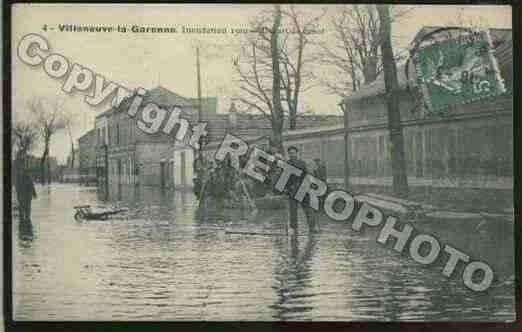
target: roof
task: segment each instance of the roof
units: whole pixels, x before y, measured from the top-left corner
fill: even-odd
[[[143,106],[147,103],[153,102],[159,106],[165,108],[169,108],[173,106],[188,106],[197,107],[198,98],[186,98],[161,86],[157,86],[157,87],[146,91],[142,104]],[[97,119],[128,108],[122,106],[129,106],[132,99],[132,97],[127,97],[122,101],[118,107],[112,107],[96,116]],[[202,99],[202,111],[207,112],[216,113],[217,105],[217,97],[207,97]]]
[[[495,55],[499,63],[503,76],[510,75],[509,68],[512,70],[512,29],[489,29],[493,44],[498,46],[496,49]],[[344,99],[346,101],[352,101],[375,96],[381,95],[385,93],[384,74],[382,71],[375,81],[369,84],[361,86],[359,90],[351,94]],[[397,66],[397,69],[399,88],[404,89],[407,87],[407,83],[404,64]],[[425,26],[418,32],[414,38],[415,41],[427,33],[443,27],[429,26]],[[411,78],[415,76],[414,66],[410,65],[408,69],[408,76]]]
[[[158,87],[148,90],[145,95],[145,99],[149,99],[149,100],[154,102],[160,106],[167,107],[174,105],[183,106],[191,106],[192,102],[186,98],[167,89],[159,85]]]
[[[97,119],[103,117],[107,115],[112,111],[112,107],[108,109],[97,115],[96,116],[95,118]]]
[[[359,90],[346,97],[345,100],[357,100],[365,98],[385,94],[384,74],[382,71],[377,77],[375,81],[371,83],[361,86]],[[405,65],[404,64],[397,66],[397,75],[399,87],[401,89],[405,89],[407,85],[407,81],[405,71]],[[413,66],[410,65],[408,69],[409,71],[408,75],[410,78],[415,77],[415,72]]]
[[[201,120],[207,123],[208,138],[213,141],[222,139],[227,133],[231,133],[240,137],[257,137],[268,136],[272,134],[272,127],[270,121],[265,115],[259,114],[249,114],[237,113],[236,124],[234,127],[229,120],[229,114],[204,114]],[[343,123],[343,117],[335,115],[299,115],[296,124],[296,130],[300,130],[314,128],[318,127],[333,126]],[[289,123],[288,118],[285,118],[283,131],[286,132],[289,128]],[[190,123],[194,123],[198,118],[192,118]]]
[[[88,139],[92,137],[94,137],[95,133],[96,133],[96,129],[91,129],[79,138],[78,137],[78,141],[82,141]]]

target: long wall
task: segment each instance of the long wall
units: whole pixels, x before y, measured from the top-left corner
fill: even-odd
[[[503,181],[502,187],[512,186],[513,172],[513,157],[512,108],[510,103],[505,103],[511,96],[505,96],[502,100],[490,101],[495,107],[491,107],[486,110],[475,110],[468,108],[444,116],[424,117],[411,117],[403,122],[404,144],[408,177],[418,180],[417,184],[434,184],[433,180],[439,180],[436,185],[445,186],[456,186],[462,180],[472,180],[472,185],[478,187],[486,186],[495,181]],[[286,147],[293,145],[299,148],[301,158],[309,162],[318,156],[326,163],[329,182],[343,183],[346,147],[348,153],[350,180],[355,183],[372,183],[389,185],[390,181],[372,181],[372,179],[385,179],[391,177],[391,164],[389,131],[385,121],[366,121],[365,124],[357,123],[348,129],[348,145],[344,141],[344,128],[342,124],[335,126],[287,132],[284,136]],[[217,150],[218,143],[211,145],[210,150]]]
[[[405,123],[403,128],[406,163],[408,176],[416,178],[442,179],[491,178],[513,178],[513,154],[512,113],[508,112],[487,114],[478,114],[472,117],[447,119],[436,121],[428,120]],[[385,125],[378,126],[350,128],[347,149],[349,156],[350,177],[368,178],[391,177],[390,143],[389,132]],[[329,178],[334,182],[340,182],[344,175],[344,135],[342,130],[337,129],[298,137],[287,136],[286,145],[295,145],[300,149],[302,159],[309,160],[319,157],[326,162]]]

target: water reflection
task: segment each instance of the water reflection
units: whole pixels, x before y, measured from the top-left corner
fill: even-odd
[[[287,217],[286,210],[260,210],[256,216],[247,209],[225,209],[209,202],[203,219],[198,213],[198,204],[192,192],[177,192],[149,187],[122,185],[110,186],[108,193],[74,185],[57,185],[49,192],[43,189],[33,206],[33,224],[17,224],[14,251],[14,298],[15,318],[22,320],[142,320],[354,320],[509,319],[513,317],[513,297],[514,279],[506,279],[513,275],[513,247],[508,232],[489,233],[486,240],[479,234],[454,234],[456,229],[468,229],[462,225],[424,225],[427,233],[437,231],[442,241],[458,243],[458,235],[476,249],[475,257],[495,258],[495,269],[501,281],[486,294],[476,294],[466,289],[459,278],[445,279],[435,267],[424,267],[378,244],[373,233],[354,233],[344,224],[321,219],[321,234],[293,237],[283,236],[282,226]],[[85,204],[110,206],[117,205],[128,209],[127,213],[105,220],[73,221],[73,206]],[[270,236],[227,234],[225,229],[274,234]],[[306,230],[304,215],[300,215],[300,229]]]
[[[299,317],[299,314],[303,314],[313,309],[313,306],[309,305],[312,302],[305,299],[315,295],[307,293],[311,283],[311,260],[313,256],[318,239],[313,234],[304,238],[305,246],[301,251],[299,247],[299,238],[295,235],[290,237],[290,249],[288,254],[288,239],[278,242],[276,246],[280,254],[278,261],[274,268],[274,283],[273,288],[277,294],[277,301],[271,306],[275,311],[273,318],[279,320],[295,319]]]
[[[33,225],[31,220],[23,220],[25,221],[20,220],[19,222],[18,220],[18,235],[20,247],[21,246],[26,248],[31,247],[34,235],[33,230]]]

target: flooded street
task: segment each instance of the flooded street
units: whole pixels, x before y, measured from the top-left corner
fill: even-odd
[[[209,209],[208,218],[199,218],[193,192],[162,192],[156,188],[137,188],[130,186],[112,188],[108,202],[96,189],[70,184],[54,184],[50,188],[38,186],[38,199],[33,200],[32,225],[20,224],[17,217],[13,217],[13,307],[15,320],[344,320],[513,320],[514,314],[513,242],[511,224],[507,230],[493,228],[485,232],[467,232],[463,226],[460,234],[440,225],[419,224],[419,229],[439,236],[441,241],[472,252],[473,256],[492,264],[497,279],[486,293],[475,293],[465,287],[460,276],[448,279],[441,274],[442,266],[425,267],[376,242],[376,232],[355,233],[348,225],[321,218],[321,233],[314,236],[298,236],[297,241],[285,236],[226,234],[224,230],[283,233],[283,224],[287,217],[287,210],[262,210],[254,217],[238,209]],[[130,210],[126,213],[107,220],[91,221],[75,221],[73,205],[97,205],[116,204]],[[300,232],[306,231],[302,210],[300,211]],[[452,224],[471,221],[454,220]]]

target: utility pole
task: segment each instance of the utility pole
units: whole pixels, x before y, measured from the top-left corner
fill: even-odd
[[[396,65],[391,42],[391,23],[389,9],[389,5],[377,5],[377,9],[379,14],[381,33],[381,47],[386,95],[387,103],[388,127],[390,134],[393,183],[393,190],[395,194],[402,196],[408,194],[408,185],[405,160],[404,155],[404,142],[399,105],[399,88]]]
[[[197,84],[198,104],[198,122],[201,121],[202,117],[202,107],[201,88],[201,82],[200,65],[199,46],[197,46],[196,48],[196,52],[197,80]]]

